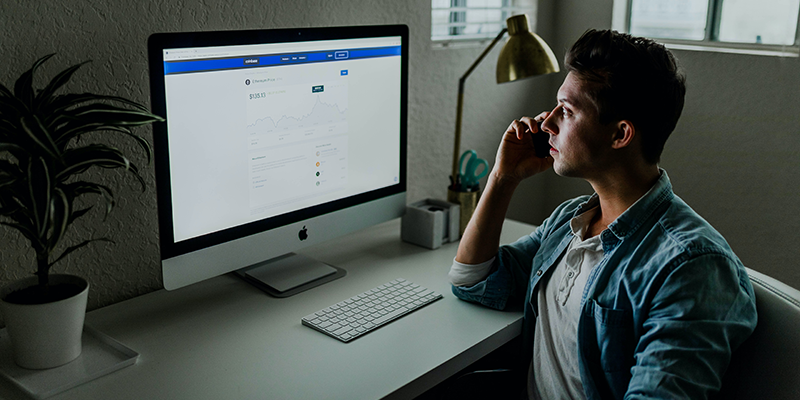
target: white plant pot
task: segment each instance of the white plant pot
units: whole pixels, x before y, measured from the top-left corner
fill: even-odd
[[[82,352],[82,334],[85,316],[89,285],[83,278],[70,275],[51,274],[49,279],[52,284],[65,283],[80,285],[83,289],[75,296],[59,301],[37,305],[24,305],[9,303],[4,300],[6,295],[12,292],[38,283],[38,277],[24,278],[5,287],[0,293],[0,306],[11,342],[15,363],[21,367],[29,369],[45,369],[60,366],[76,359]]]

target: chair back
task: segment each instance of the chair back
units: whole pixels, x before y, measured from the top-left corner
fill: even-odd
[[[723,380],[722,390],[718,396],[719,399],[769,399],[773,400],[788,399],[800,399],[800,291],[762,273],[747,269],[755,292],[758,317],[757,326],[752,335],[734,353],[729,367]]]

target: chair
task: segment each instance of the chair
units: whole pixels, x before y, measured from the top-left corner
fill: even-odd
[[[762,273],[747,269],[755,291],[758,317],[758,324],[752,335],[735,351],[730,365],[723,379],[722,389],[717,398],[722,399],[768,399],[772,400],[787,399],[800,399],[800,291]]]

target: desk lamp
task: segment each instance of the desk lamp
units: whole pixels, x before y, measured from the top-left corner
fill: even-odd
[[[454,149],[452,165],[451,185],[448,189],[448,201],[461,204],[461,216],[460,231],[462,235],[477,204],[477,192],[471,192],[457,184],[459,179],[459,158],[461,135],[461,125],[463,109],[464,85],[466,79],[507,31],[510,36],[501,50],[496,67],[496,80],[498,84],[534,76],[559,72],[558,63],[552,51],[544,40],[530,30],[527,15],[522,14],[507,18],[507,27],[502,30],[459,80]]]

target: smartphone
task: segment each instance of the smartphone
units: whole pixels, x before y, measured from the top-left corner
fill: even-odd
[[[540,158],[544,158],[549,156],[551,147],[549,143],[549,133],[542,131],[542,122],[537,122],[538,131],[532,134],[533,143],[534,145],[535,155]]]

